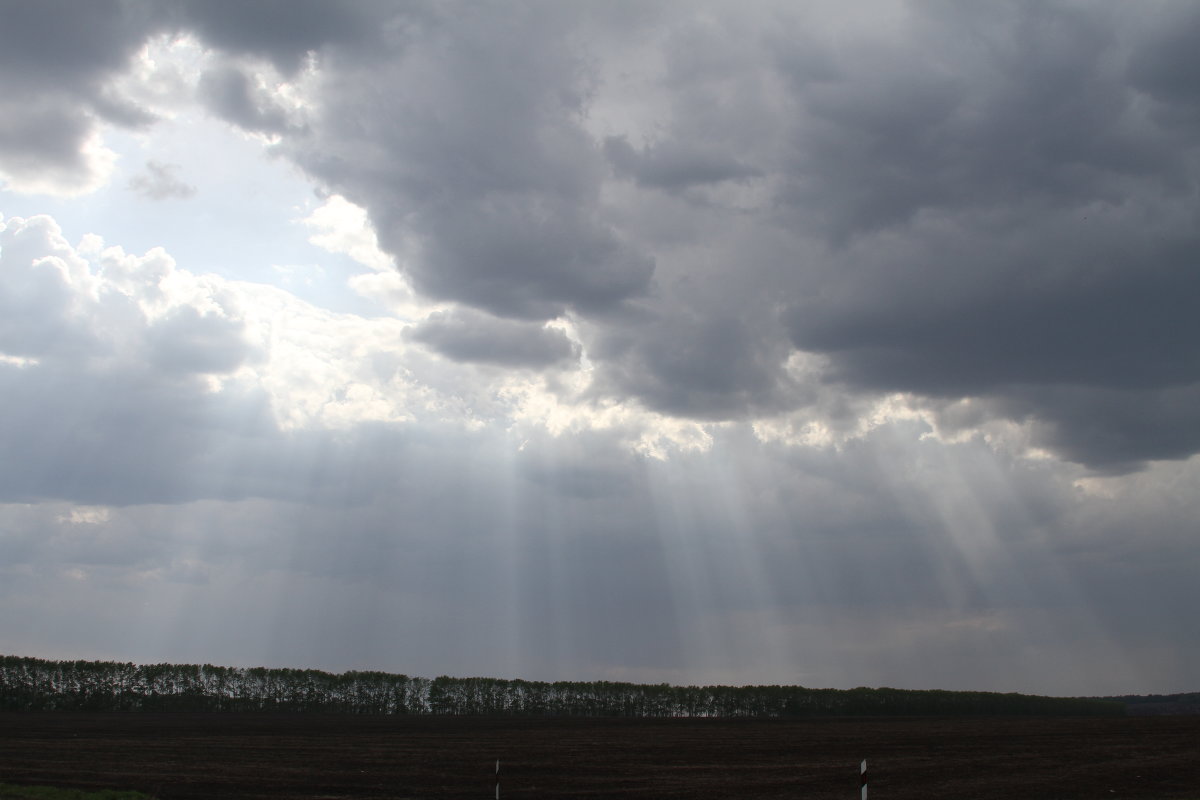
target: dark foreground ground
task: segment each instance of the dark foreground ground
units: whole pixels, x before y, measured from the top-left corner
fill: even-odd
[[[208,714],[0,714],[0,782],[141,790],[163,798],[493,798],[495,759],[500,758],[502,798],[785,798],[857,800],[859,760],[868,758],[871,800],[996,799],[1200,798],[1200,717],[1087,718],[841,719],[795,721],[705,720],[623,720]]]

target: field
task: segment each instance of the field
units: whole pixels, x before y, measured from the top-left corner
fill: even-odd
[[[395,717],[241,714],[0,714],[0,782],[98,789],[135,789],[166,800],[193,798],[493,798],[497,758],[503,798],[768,798],[857,799],[859,760],[869,759],[871,800],[966,798],[974,800],[1140,798],[1200,798],[1200,717],[743,720]]]
[[[19,786],[0,783],[0,800],[153,800],[143,793],[112,790],[101,790],[93,793],[85,790],[38,786]]]

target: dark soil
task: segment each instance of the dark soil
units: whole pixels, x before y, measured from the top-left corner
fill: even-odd
[[[141,790],[167,800],[190,798],[494,798],[496,758],[501,760],[501,795],[504,799],[569,797],[858,799],[860,760],[868,759],[871,800],[966,798],[974,800],[1140,798],[1200,798],[1200,717],[744,720],[398,717],[244,714],[140,714],[0,713],[0,782]]]

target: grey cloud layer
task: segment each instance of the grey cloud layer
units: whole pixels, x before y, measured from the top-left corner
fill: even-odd
[[[540,368],[566,361],[579,359],[578,347],[561,331],[519,321],[504,320],[460,309],[452,312],[437,312],[412,330],[411,337],[454,361],[489,363],[503,366]]]
[[[585,110],[584,63],[561,39],[571,34],[561,12],[529,7],[459,10],[411,21],[392,58],[363,60],[347,50],[331,54],[310,136],[288,141],[284,148],[315,177],[368,209],[383,246],[401,259],[418,289],[435,298],[458,300],[503,316],[550,320],[570,308],[588,311],[608,308],[645,291],[653,269],[653,260],[623,241],[601,217],[598,198],[603,162],[580,123]]]
[[[637,150],[623,137],[607,137],[603,144],[604,152],[617,175],[631,178],[641,185],[671,190],[704,184],[757,177],[761,174],[754,168],[741,163],[720,152],[711,152],[700,149],[667,145],[656,145]]]
[[[1160,104],[1138,90],[1138,63],[1161,60],[1158,36],[1127,40],[1120,19],[1096,7],[1004,7],[1004,13],[941,22],[932,28],[955,70],[917,50],[894,64],[867,62],[843,90],[837,84],[806,96],[817,138],[796,148],[809,165],[793,196],[798,217],[813,209],[836,243],[818,291],[793,305],[786,318],[796,346],[832,356],[833,374],[850,386],[936,395],[991,397],[999,414],[1038,420],[1051,432],[1042,442],[1067,457],[1101,468],[1128,468],[1144,458],[1179,457],[1193,453],[1195,420],[1189,413],[1155,413],[1196,384],[1200,365],[1194,304],[1200,243],[1195,227],[1196,149],[1177,137]],[[973,49],[957,53],[950,37],[956,34]]]
[[[21,44],[42,28],[69,39],[61,10],[42,6],[10,15],[4,70],[41,96],[67,100],[10,120],[0,154],[14,163],[70,162],[90,123],[71,108],[85,98],[100,115],[105,83],[150,31],[188,29],[240,61],[212,70],[199,85],[209,107],[242,127],[283,135],[279,148],[317,180],[367,209],[381,240],[420,292],[505,317],[539,321],[569,314],[584,322],[600,389],[671,414],[719,420],[807,407],[813,394],[789,385],[783,368],[791,348],[827,357],[823,383],[837,391],[980,397],[995,415],[1038,423],[1043,445],[1098,469],[1130,469],[1147,459],[1188,456],[1199,444],[1181,434],[1178,446],[1159,445],[1192,421],[1186,414],[1135,422],[1104,394],[1123,392],[1132,405],[1165,406],[1200,379],[1196,297],[1196,63],[1186,33],[1200,26],[1194,7],[1167,3],[1135,16],[1118,4],[997,4],[985,10],[919,3],[892,19],[893,30],[845,29],[833,48],[814,11],[755,8],[607,15],[533,3],[513,7],[286,4],[259,3],[141,6],[88,4],[98,34],[68,57],[52,59]],[[254,93],[244,59],[264,58],[286,75],[295,74],[308,53],[320,71],[314,104],[300,126]],[[723,261],[716,269],[692,264],[701,249]],[[667,232],[691,228],[686,248]],[[448,342],[443,322],[425,333]]]

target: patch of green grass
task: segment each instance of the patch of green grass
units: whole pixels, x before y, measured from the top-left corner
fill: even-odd
[[[19,786],[7,784],[0,784],[0,800],[153,800],[151,796],[132,791],[105,790],[89,792],[89,791],[42,786]]]

